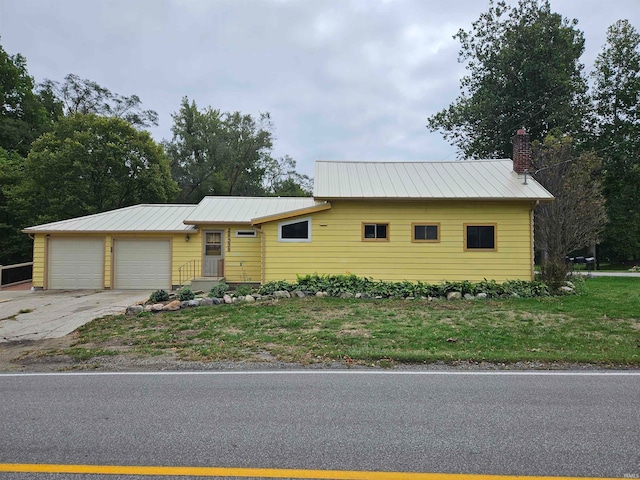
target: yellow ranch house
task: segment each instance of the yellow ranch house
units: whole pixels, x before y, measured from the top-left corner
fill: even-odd
[[[188,284],[199,289],[208,282],[223,280],[229,283],[262,283],[274,280],[295,280],[297,274],[349,274],[393,281],[407,280],[437,283],[442,281],[532,279],[534,275],[533,212],[539,202],[553,201],[553,196],[528,174],[530,158],[529,135],[520,129],[514,138],[514,159],[437,162],[355,162],[317,161],[313,198],[235,197],[205,197],[198,205],[138,205],[98,214],[30,227],[23,231],[34,238],[33,286],[44,289],[169,289]]]

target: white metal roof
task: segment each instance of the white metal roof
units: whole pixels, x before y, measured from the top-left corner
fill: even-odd
[[[354,198],[372,199],[377,198],[440,199],[509,199],[550,200],[554,197],[529,175],[525,186],[523,176],[514,172],[512,161],[508,159],[502,160],[477,160],[442,162],[352,162],[320,161],[316,162],[314,197],[321,199]]]
[[[209,196],[202,199],[195,209],[183,220],[186,224],[225,223],[250,223],[252,219],[290,212],[315,206],[324,203],[309,197],[227,197]]]
[[[142,204],[101,213],[26,228],[23,232],[30,233],[67,232],[172,232],[192,231],[194,227],[190,225],[186,225],[182,222],[196,206],[189,205],[160,204],[156,205]]]

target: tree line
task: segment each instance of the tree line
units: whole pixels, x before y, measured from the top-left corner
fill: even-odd
[[[127,96],[115,93],[93,81],[69,73],[62,82],[47,80],[37,86],[27,70],[26,60],[21,54],[9,55],[0,45],[0,264],[17,263],[31,259],[31,241],[20,231],[27,226],[92,214],[141,203],[198,203],[205,195],[264,196],[310,196],[312,179],[297,172],[295,160],[289,156],[273,157],[274,126],[268,112],[256,117],[238,112],[224,112],[210,108],[199,109],[194,101],[184,97],[179,109],[173,116],[172,139],[157,143],[145,129],[158,124],[158,113],[144,108],[138,95]]]
[[[599,243],[599,258],[621,261],[640,258],[640,36],[629,20],[620,20],[609,27],[605,43],[589,74],[581,62],[585,39],[576,22],[552,11],[548,0],[519,0],[517,6],[493,0],[469,30],[462,29],[454,36],[460,43],[459,61],[466,64],[467,73],[461,80],[459,96],[447,107],[428,118],[427,127],[440,132],[467,158],[511,157],[511,138],[517,129],[525,127],[533,139],[532,175],[549,189],[557,201],[537,208],[535,226],[536,249],[541,257],[561,262],[567,253]],[[144,129],[157,124],[157,112],[143,109],[140,97],[119,95],[93,81],[70,74],[61,82],[47,80],[38,86],[28,73],[24,56],[9,54],[0,45],[0,265],[30,259],[30,242],[21,231],[25,226],[106,211],[138,203],[174,202],[197,203],[204,195],[310,195],[311,179],[298,173],[292,157],[273,158],[274,126],[268,113],[255,116],[200,107],[186,96],[173,116],[172,138],[158,145]]]
[[[526,128],[533,141],[532,175],[553,193],[557,201],[536,208],[535,244],[541,258],[560,263],[570,252],[598,244],[599,259],[623,262],[640,259],[640,35],[628,20],[620,19],[608,28],[606,41],[594,63],[592,71],[587,73],[580,59],[584,51],[585,39],[576,19],[569,19],[552,11],[548,0],[521,0],[514,6],[502,1],[491,0],[488,8],[468,30],[460,29],[454,37],[460,42],[459,61],[465,64],[467,72],[460,82],[460,94],[450,105],[428,118],[427,128],[440,132],[467,158],[507,158],[511,156],[511,139],[518,128]]]

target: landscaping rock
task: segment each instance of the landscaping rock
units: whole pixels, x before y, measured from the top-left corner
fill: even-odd
[[[571,294],[575,293],[575,289],[570,287],[566,285],[560,287],[561,292],[565,294]]]
[[[223,297],[223,300],[225,304],[232,304],[233,302],[231,297],[227,294],[226,293]]]
[[[245,301],[249,303],[253,303],[257,300],[251,295],[246,295],[245,297]]]
[[[469,293],[465,293],[464,295],[464,299],[467,300],[473,300],[475,298],[474,295],[473,295]]]
[[[224,303],[223,300],[217,297],[212,297],[214,298],[210,298],[211,303],[208,304],[210,305],[219,305],[223,303]]]
[[[151,311],[156,312],[162,311],[164,308],[164,304],[160,303],[156,303],[151,306]]]
[[[306,296],[306,295],[303,291],[297,290],[293,293],[299,298],[305,298]]]
[[[462,298],[462,296],[461,292],[451,291],[453,292],[448,292],[446,297],[448,301],[449,300],[458,300]]]
[[[181,306],[181,304],[180,300],[174,300],[169,303],[163,307],[163,311],[175,311],[180,310]]]
[[[291,296],[289,292],[285,290],[281,290],[279,291],[275,291],[274,293],[274,297],[277,298],[291,298]]]
[[[340,294],[340,298],[344,299],[353,298],[354,298],[354,294],[350,292],[344,292]]]
[[[486,299],[488,297],[487,293],[481,292],[474,297],[477,299]]]
[[[144,307],[140,305],[132,305],[128,307],[127,306],[126,315],[130,316],[134,316],[144,311]]]
[[[153,307],[153,305],[145,305],[144,307],[144,311],[147,312],[151,312]]]
[[[318,297],[323,298],[328,297],[328,293],[326,292],[320,291],[315,294],[317,298]]]
[[[205,306],[209,306],[214,304],[216,299],[205,297],[200,300],[200,305]]]
[[[183,308],[196,307],[200,305],[200,300],[198,299],[191,299],[193,300],[182,301],[180,305],[180,308]]]

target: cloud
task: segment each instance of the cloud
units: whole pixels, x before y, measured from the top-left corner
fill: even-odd
[[[271,112],[276,128],[276,156],[288,154],[297,160],[303,173],[312,174],[315,159],[386,160],[436,160],[456,157],[455,149],[444,142],[439,134],[429,132],[425,126],[427,117],[447,106],[459,94],[459,82],[465,67],[457,62],[459,43],[451,37],[461,28],[468,29],[489,3],[463,0],[454,3],[413,0],[325,0],[321,1],[281,0],[59,0],[55,2],[23,0],[0,3],[1,45],[10,53],[20,52],[27,57],[29,71],[39,82],[47,78],[60,81],[68,72],[93,80],[120,94],[139,94],[145,107],[159,111],[161,124],[151,132],[158,141],[171,136],[172,113],[178,109],[182,96],[187,96],[200,106],[247,113]],[[589,68],[605,39],[606,27],[619,18],[628,18],[636,25],[640,24],[640,6],[636,0],[621,0],[605,4],[598,0],[553,0],[551,8],[568,17],[578,17],[588,42],[584,62]]]

